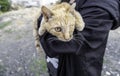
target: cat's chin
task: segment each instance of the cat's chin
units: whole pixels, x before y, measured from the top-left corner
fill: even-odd
[[[64,42],[70,42],[68,41],[72,40],[72,38],[68,39],[58,39]]]

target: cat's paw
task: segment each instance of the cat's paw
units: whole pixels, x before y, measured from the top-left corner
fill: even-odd
[[[41,31],[38,32],[40,37],[41,36],[44,34],[42,31]]]
[[[85,25],[84,21],[83,23],[79,23],[76,25],[76,29],[79,31],[82,31],[84,29]]]
[[[38,33],[41,37],[45,32],[45,30],[40,28],[39,29]]]

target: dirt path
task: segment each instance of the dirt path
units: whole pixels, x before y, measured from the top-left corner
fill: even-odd
[[[33,23],[32,19],[35,12],[32,11],[36,11],[36,9],[24,9],[17,11],[13,11],[5,14],[1,16],[0,15],[1,22],[0,23],[1,27],[3,25],[7,27],[2,27],[2,29],[0,29],[0,76],[47,76],[45,63],[44,56],[44,55],[39,57],[36,52],[36,50],[34,44],[34,39],[32,33]]]
[[[0,76],[48,76],[46,72],[46,66],[44,58],[44,53],[43,56],[38,56],[35,50],[34,41],[34,39],[32,35],[32,26],[33,21],[32,19],[34,14],[37,9],[36,8],[33,8],[29,9],[24,9],[17,11],[13,11],[5,14],[1,16],[0,16]],[[120,76],[120,55],[120,46],[119,48],[120,42],[120,29],[111,32],[109,37],[108,44],[106,50],[105,58],[104,63],[103,72],[103,76]],[[1,27],[1,26],[5,25],[4,26],[6,27]]]

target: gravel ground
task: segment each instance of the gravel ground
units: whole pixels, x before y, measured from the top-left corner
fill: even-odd
[[[108,42],[105,55],[104,60],[103,72],[103,76],[120,76],[120,28],[116,29],[118,30],[111,31],[108,39]]]
[[[46,66],[44,58],[44,52],[42,56],[37,55],[36,50],[35,52],[34,39],[32,33],[33,21],[34,13],[36,12],[37,8],[30,8],[28,9],[22,9],[18,11],[12,11],[4,14],[0,16],[0,26],[4,25],[7,27],[0,27],[0,76],[48,76],[47,73]],[[107,46],[105,55],[104,60],[104,64],[103,69],[102,76],[120,76],[120,55],[120,46],[119,48],[120,42],[120,28],[118,29],[110,32],[110,33],[108,41],[108,45]]]

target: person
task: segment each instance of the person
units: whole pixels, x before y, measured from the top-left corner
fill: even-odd
[[[107,42],[109,31],[112,30],[117,29],[120,24],[120,7],[119,0],[74,0],[76,1],[71,1],[72,2],[76,2],[76,7],[75,9],[81,14],[83,18],[85,23],[85,27],[83,31],[81,32],[77,32],[79,31],[75,30],[74,35],[74,41],[73,39],[68,42],[63,42],[59,40],[55,37],[50,34],[51,33],[46,32],[40,39],[40,41],[45,52],[48,70],[50,76],[101,76],[102,67],[103,63],[103,59]],[[42,15],[41,15],[38,20],[38,27],[39,27],[42,17]],[[69,1],[71,0],[62,0],[62,2],[71,2]]]

